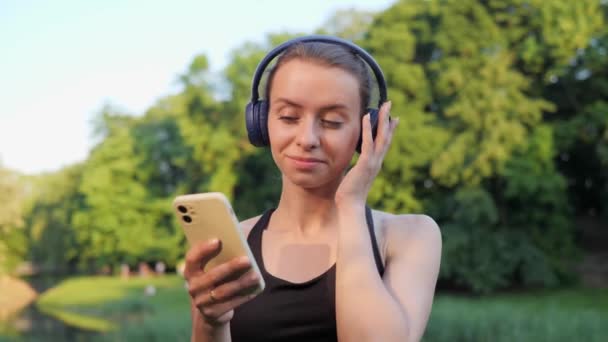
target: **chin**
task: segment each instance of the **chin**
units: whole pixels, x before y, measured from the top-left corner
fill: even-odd
[[[339,175],[335,176],[322,173],[305,173],[289,172],[287,173],[283,173],[283,176],[292,184],[304,189],[316,189],[330,186],[332,184],[339,178]]]
[[[298,177],[296,179],[290,178],[289,181],[293,184],[301,188],[306,189],[311,189],[309,190],[321,188],[328,183],[321,182],[317,179],[302,179]]]

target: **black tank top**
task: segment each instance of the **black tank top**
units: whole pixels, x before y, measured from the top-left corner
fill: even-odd
[[[335,312],[335,264],[324,273],[308,281],[301,283],[294,283],[275,277],[267,272],[263,263],[262,254],[262,235],[268,224],[271,215],[274,209],[270,209],[265,212],[251,230],[247,240],[266,284],[264,291],[250,301],[236,308],[230,324],[232,342],[251,341],[260,341],[270,342],[277,341],[337,341],[337,332]],[[384,268],[375,237],[372,217],[370,208],[366,206],[366,219],[372,243],[373,254],[378,271],[382,277]]]

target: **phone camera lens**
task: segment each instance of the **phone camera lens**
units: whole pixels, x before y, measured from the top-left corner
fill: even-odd
[[[178,209],[181,213],[185,213],[187,212],[187,208],[185,206],[181,205],[180,206],[179,204]]]
[[[184,221],[188,223],[191,223],[192,222],[192,218],[190,216],[186,215],[184,215],[183,218]]]

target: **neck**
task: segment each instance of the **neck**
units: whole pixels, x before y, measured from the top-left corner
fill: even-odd
[[[337,210],[334,199],[337,188],[340,183],[341,179],[339,179],[333,184],[329,184],[319,188],[310,189],[299,187],[283,177],[282,183],[283,183],[279,204],[271,218],[275,220],[277,229],[290,231],[302,235],[313,235],[319,233],[327,232],[336,226],[337,218]]]

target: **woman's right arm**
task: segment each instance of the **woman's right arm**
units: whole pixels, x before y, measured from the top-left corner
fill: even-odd
[[[206,342],[210,341],[217,342],[231,342],[229,323],[216,326],[206,323],[202,315],[199,310],[191,300],[191,309],[192,325],[191,342]]]
[[[247,257],[240,257],[216,266],[206,271],[203,270],[208,261],[217,255],[221,249],[221,242],[216,240],[202,243],[192,246],[186,254],[184,276],[188,286],[188,292],[191,298],[192,332],[192,341],[211,342],[231,342],[229,324],[234,313],[233,309],[255,297],[249,290],[258,286],[258,279],[256,274],[251,271],[251,264]],[[226,279],[233,279],[236,274],[242,274],[237,279],[229,281]]]

